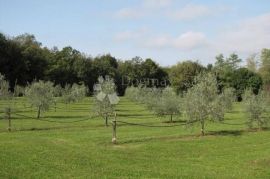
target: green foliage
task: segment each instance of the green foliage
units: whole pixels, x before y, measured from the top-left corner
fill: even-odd
[[[247,123],[250,128],[252,128],[254,124],[255,123],[256,123],[258,127],[262,128],[264,126],[269,122],[269,118],[264,116],[265,112],[266,113],[268,105],[267,104],[267,94],[263,91],[259,91],[257,95],[253,93],[253,90],[249,89],[248,88],[245,92],[244,97],[245,111],[247,115]]]
[[[169,82],[168,78],[168,74],[166,71],[150,58],[144,60],[139,57],[132,58],[134,59],[123,61],[125,62],[119,61],[119,67],[118,65],[119,73],[121,82],[119,86],[121,87],[122,94],[124,94],[124,90],[128,87],[133,85],[134,86],[138,86],[144,82],[144,86],[149,87],[165,87]]]
[[[235,93],[238,101],[242,101],[242,93],[243,95],[245,89],[248,88],[252,88],[256,94],[262,85],[262,81],[260,76],[254,72],[255,69],[252,69],[252,71],[247,68],[240,68],[241,59],[239,59],[237,55],[233,53],[229,57],[225,59],[223,55],[221,54],[216,57],[216,62],[213,70],[216,75],[217,75],[218,85],[219,91],[223,91],[223,88],[233,88],[235,89]],[[248,59],[248,62],[249,68],[257,68],[255,67],[256,65],[255,58],[256,57],[252,56]]]
[[[125,61],[118,60],[110,54],[101,55],[96,57],[92,57],[81,52],[69,46],[61,49],[54,48],[50,49],[42,46],[41,42],[37,41],[34,35],[29,34],[25,34],[14,37],[10,37],[0,33],[0,73],[4,74],[9,83],[12,92],[16,85],[24,87],[34,80],[42,80],[51,81],[56,85],[63,85],[83,82],[89,90],[92,95],[94,85],[98,76],[110,75],[114,80],[117,87],[117,91],[119,95],[123,95],[126,87],[132,85],[133,82],[135,86],[139,85],[138,81],[146,79],[154,79],[160,83],[154,84],[146,84],[145,87],[164,87],[171,82],[171,86],[179,93],[183,93],[192,86],[196,75],[205,70],[205,68],[197,62],[186,61],[170,67],[164,68],[160,66],[151,58],[143,59],[139,57],[135,57],[131,59],[125,59]],[[224,87],[231,87],[235,88],[238,99],[241,100],[241,96],[245,88],[251,86],[245,85],[252,81],[258,91],[258,86],[261,86],[260,77],[252,80],[245,78],[241,81],[241,85],[237,85],[239,82],[234,82],[241,71],[239,71],[241,60],[237,54],[232,54],[226,58],[222,55],[216,56],[216,62],[214,66],[210,64],[206,69],[213,72],[217,75],[220,93]],[[260,64],[258,72],[261,76],[264,83],[265,87],[270,89],[270,60],[269,49],[263,49],[260,56]],[[255,72],[255,60],[251,55],[248,66],[251,72]],[[258,76],[256,73],[252,76]]]
[[[53,83],[49,82],[45,82],[40,80],[41,81],[35,82],[34,82],[26,88],[25,93],[29,103],[33,106],[37,108],[37,118],[41,117],[40,116],[41,111],[45,111],[49,110],[50,105],[53,103],[53,92],[54,88],[53,87]]]
[[[203,136],[205,132],[205,124],[206,120],[217,121],[223,120],[225,111],[225,109],[222,104],[223,104],[222,97],[221,98],[218,94],[217,83],[216,77],[209,73],[207,74],[202,74],[197,77],[196,76],[195,84],[193,87],[189,89],[185,95],[184,102],[185,113],[188,120],[188,124],[192,125],[196,123],[200,123],[201,125],[201,132]]]
[[[186,91],[191,87],[192,87],[195,77],[200,73],[205,70],[205,68],[197,62],[188,61],[184,61],[186,62],[179,63],[176,65],[171,67],[169,75],[171,84],[173,88],[178,92],[176,93],[182,93]]]
[[[270,49],[262,49],[261,54],[260,60],[261,64],[260,65],[259,72],[261,75],[265,86],[270,92]]]
[[[237,96],[238,100],[242,100],[242,95],[244,92],[246,88],[250,88],[255,92],[253,93],[258,93],[262,86],[262,81],[261,77],[257,74],[248,70],[247,68],[239,68],[232,73],[231,80],[229,85],[234,88],[236,92],[236,98]]]

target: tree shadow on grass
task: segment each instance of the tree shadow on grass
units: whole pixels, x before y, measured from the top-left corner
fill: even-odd
[[[152,118],[155,117],[153,114],[121,114],[121,113],[117,115],[120,117],[126,117],[139,118],[142,116],[144,117],[147,116]]]
[[[270,131],[270,127],[265,127],[261,129],[258,129],[258,128],[239,130],[229,130],[215,131],[211,131],[207,132],[204,136],[202,136],[199,134],[184,135],[178,136],[167,136],[151,137],[139,138],[135,139],[131,139],[123,141],[119,141],[118,143],[119,145],[123,144],[138,143],[153,141],[164,141],[173,140],[171,141],[178,140],[188,140],[205,139],[203,138],[207,139],[207,137],[229,136],[239,136],[245,133],[257,132],[264,131]]]
[[[75,119],[73,118],[77,119],[81,119],[89,116],[57,116],[47,115],[45,116],[40,118],[42,121],[42,118],[47,119]]]
[[[174,120],[172,121],[168,120],[166,121],[161,122],[164,123],[170,123],[168,124],[177,123],[187,123],[187,121],[185,120]]]
[[[48,131],[53,130],[70,129],[79,129],[96,130],[96,128],[105,128],[103,123],[99,125],[92,126],[88,125],[84,125],[72,126],[59,126],[43,127],[34,127],[28,128],[16,129],[12,129],[11,132],[18,132],[35,131]],[[0,133],[8,133],[8,131],[3,129],[4,130],[0,130]]]
[[[206,136],[209,136],[207,135],[212,136],[237,136],[241,135],[246,131],[242,130],[222,130],[220,131],[210,131],[206,133]]]

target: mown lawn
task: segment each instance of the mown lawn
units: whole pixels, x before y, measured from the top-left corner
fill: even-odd
[[[28,112],[19,112],[19,116],[12,113],[12,132],[7,132],[7,120],[0,120],[0,178],[246,178],[270,178],[270,130],[266,129],[262,131],[250,130],[244,125],[228,125],[216,123],[207,123],[207,136],[199,137],[200,132],[199,127],[188,128],[184,126],[168,127],[147,127],[121,124],[117,129],[118,145],[111,144],[112,132],[112,127],[105,127],[104,122],[100,117],[73,123],[65,123],[87,118],[90,114],[93,103],[89,97],[82,102],[69,105],[58,104],[56,112],[52,109],[44,114],[40,120],[31,119],[36,115],[34,109],[28,108],[24,98],[19,98],[17,105],[19,110]],[[118,120],[151,125],[180,125],[183,118],[172,124],[166,123],[167,119],[154,117],[143,105],[131,102],[125,98],[121,98],[120,103],[117,107]],[[235,104],[233,111],[226,115],[226,123],[237,124],[245,122],[245,115],[240,104]],[[50,122],[41,120],[58,121],[63,123]],[[5,102],[0,103],[1,110]]]

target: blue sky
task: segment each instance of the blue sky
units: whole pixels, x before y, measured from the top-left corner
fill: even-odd
[[[270,48],[270,0],[207,0],[203,1],[187,0],[81,0],[48,0],[44,1],[40,0],[0,0],[0,32],[12,36],[27,33],[34,34],[38,40],[45,46],[51,47],[56,46],[60,48],[66,46],[70,46],[92,56],[108,53],[120,59],[130,59],[135,56],[140,56],[145,59],[149,57],[157,61],[160,65],[167,66],[187,59],[198,60],[204,64],[213,63],[216,55],[220,53],[227,55],[233,52],[237,52],[243,60],[253,53],[257,53],[263,48]]]

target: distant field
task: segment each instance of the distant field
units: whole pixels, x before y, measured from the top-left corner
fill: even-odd
[[[12,132],[7,132],[7,121],[2,119],[4,114],[0,112],[0,178],[245,178],[270,178],[270,130],[256,131],[247,130],[247,125],[228,125],[217,123],[208,123],[206,127],[207,133],[206,137],[200,137],[200,127],[188,128],[184,126],[168,127],[146,127],[133,125],[121,124],[117,129],[118,145],[111,144],[112,132],[112,126],[105,127],[104,122],[100,117],[87,120],[90,116],[92,105],[91,98],[87,98],[82,102],[69,105],[58,104],[55,112],[53,108],[48,112],[43,114],[40,121],[29,117],[36,117],[36,112],[28,106],[24,98],[16,99],[18,103],[18,110],[24,111],[12,116]],[[118,120],[139,124],[154,125],[181,125],[184,119],[179,119],[173,124],[166,123],[167,118],[157,118],[142,105],[136,104],[122,97],[120,103],[117,107]],[[237,124],[245,122],[245,116],[240,104],[235,104],[232,112],[226,114],[226,123]],[[4,102],[0,102],[0,111],[4,105]],[[58,123],[48,121],[60,121]],[[76,120],[84,120],[79,122]]]

